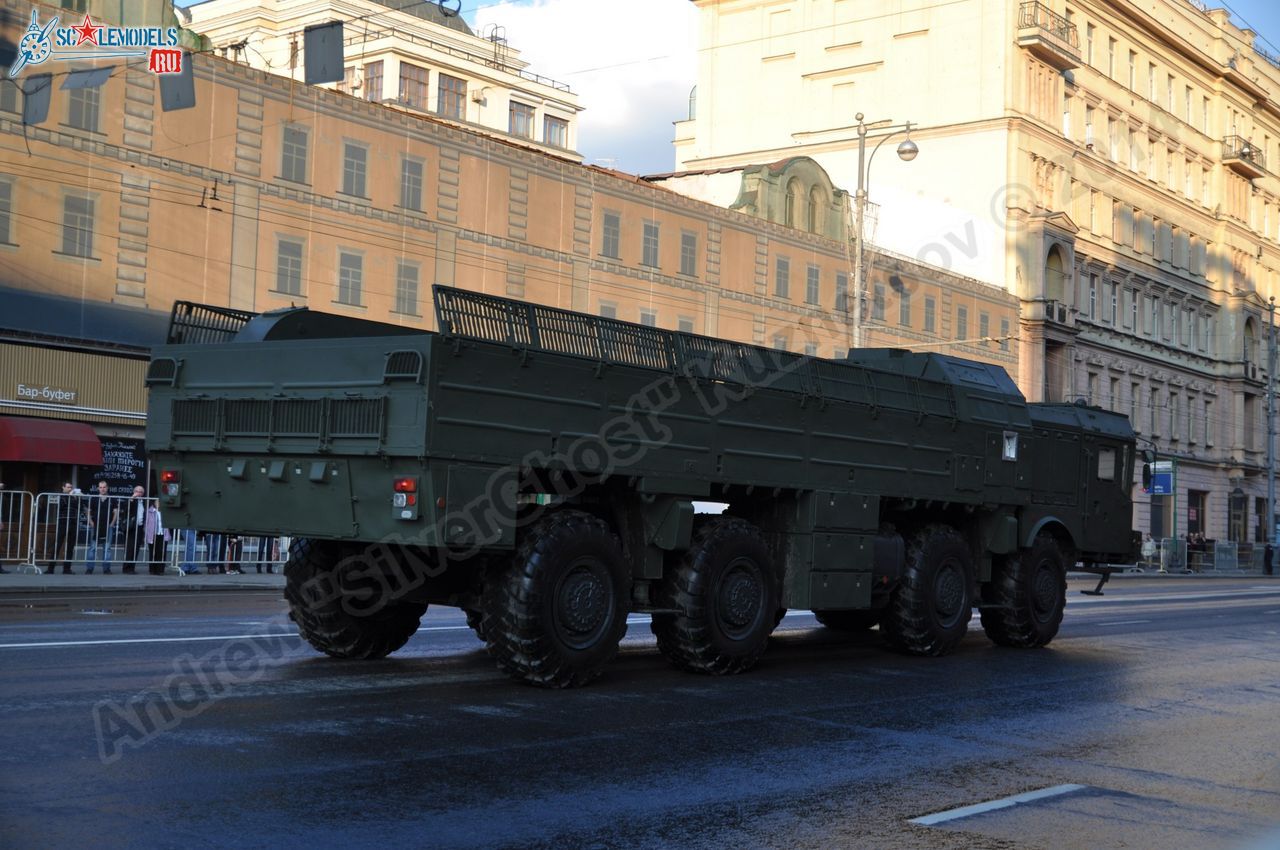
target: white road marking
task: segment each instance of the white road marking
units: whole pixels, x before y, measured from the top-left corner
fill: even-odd
[[[912,819],[911,823],[928,826],[1010,807],[1025,803],[1074,792],[1087,788],[1088,786],[1077,784],[1064,784],[965,807]]]
[[[1135,620],[1111,621],[1097,623],[1096,625],[1103,626],[1114,626],[1140,624],[1148,623],[1152,621],[1148,619],[1139,619]]]
[[[1260,587],[1215,591],[1198,591],[1127,596],[1115,594],[1101,597],[1081,596],[1068,596],[1070,605],[1085,605],[1126,602],[1169,601],[1179,601],[1201,599],[1226,598],[1244,596],[1250,597],[1280,595],[1280,586],[1276,587]],[[1115,592],[1118,586],[1112,584],[1108,589]]]
[[[1272,610],[1261,612],[1266,615],[1271,615],[1280,614],[1280,609]]]
[[[98,640],[20,643],[0,644],[0,649],[66,647],[74,647],[108,645],[177,643],[184,642],[197,642],[225,640],[298,637],[296,633],[284,632],[263,632],[255,634],[159,638],[110,639]]]

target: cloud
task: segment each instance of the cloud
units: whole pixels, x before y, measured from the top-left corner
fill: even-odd
[[[687,0],[510,0],[476,10],[475,31],[483,34],[490,23],[504,27],[508,42],[530,66],[528,70],[569,84],[585,110],[579,115],[578,148],[587,161],[636,173],[671,171],[674,161],[672,122],[686,118],[689,92],[696,80],[696,8]]]

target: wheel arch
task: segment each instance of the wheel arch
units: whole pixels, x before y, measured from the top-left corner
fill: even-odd
[[[1036,538],[1042,535],[1048,535],[1055,539],[1066,557],[1071,558],[1077,550],[1073,536],[1065,522],[1054,516],[1047,516],[1041,518],[1027,529],[1020,542],[1022,548],[1029,548],[1033,545]]]

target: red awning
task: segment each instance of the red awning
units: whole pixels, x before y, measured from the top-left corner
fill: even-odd
[[[59,420],[12,417],[0,417],[0,461],[39,462],[100,466],[103,461],[101,443],[91,427],[83,423]]]

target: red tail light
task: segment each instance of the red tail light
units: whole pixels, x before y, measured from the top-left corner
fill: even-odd
[[[163,470],[161,473],[160,479],[162,483],[179,483],[181,480],[181,472],[177,470]]]
[[[417,491],[418,487],[418,481],[417,477],[401,477],[394,480],[394,491],[401,493],[413,493]]]

